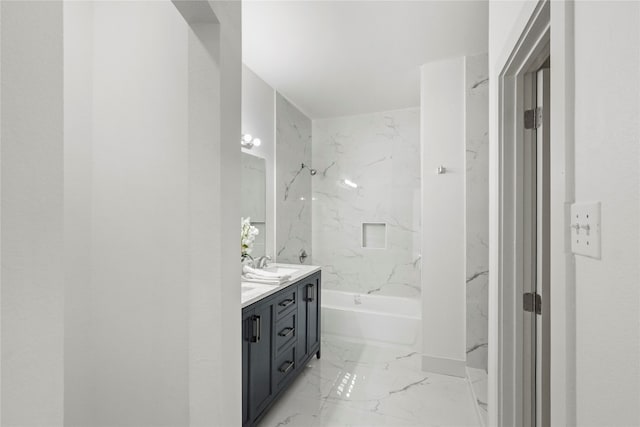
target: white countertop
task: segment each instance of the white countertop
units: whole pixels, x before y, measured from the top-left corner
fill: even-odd
[[[292,264],[273,263],[268,265],[279,267],[293,269],[297,270],[291,275],[291,280],[280,285],[270,285],[252,282],[241,281],[241,299],[242,309],[293,284],[298,281],[316,272],[321,271],[319,266]]]

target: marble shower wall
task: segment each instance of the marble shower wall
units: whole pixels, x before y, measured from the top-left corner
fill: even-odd
[[[379,294],[419,298],[421,293],[419,256],[420,248],[420,176],[419,107],[371,114],[313,120],[313,165],[319,172],[313,179],[313,264],[323,265],[323,287],[359,293]],[[386,225],[386,247],[382,249],[362,248],[362,223],[382,223]],[[357,184],[357,189],[345,184],[345,178]]]
[[[311,165],[311,138],[312,124],[310,119],[277,92],[276,97],[276,236],[276,261],[284,263],[300,263],[299,259],[300,251],[305,250],[309,257],[305,260],[306,265],[310,263],[312,250],[311,237],[311,178],[308,169],[301,170],[301,164]]]
[[[488,56],[485,54],[466,58],[465,86],[466,92],[466,243],[467,347],[467,366],[487,370],[488,320],[488,274],[489,208],[488,204],[489,194],[488,176],[489,172],[488,131]]]

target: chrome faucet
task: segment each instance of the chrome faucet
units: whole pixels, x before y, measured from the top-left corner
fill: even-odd
[[[266,268],[267,266],[267,262],[272,260],[272,259],[269,255],[264,255],[255,260],[254,263],[255,268],[262,269]]]

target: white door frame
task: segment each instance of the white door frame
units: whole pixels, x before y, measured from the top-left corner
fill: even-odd
[[[490,424],[502,426],[519,425],[522,418],[522,339],[521,335],[522,325],[523,223],[522,176],[523,157],[522,148],[527,136],[523,127],[523,101],[524,74],[532,69],[534,63],[545,49],[551,49],[551,83],[554,93],[551,100],[551,172],[552,188],[551,203],[551,298],[554,304],[546,303],[555,322],[552,337],[552,354],[551,415],[553,424],[572,425],[575,419],[575,377],[570,368],[575,360],[575,343],[568,339],[575,334],[574,274],[572,257],[566,248],[568,243],[567,210],[573,199],[573,150],[572,105],[573,59],[569,56],[573,51],[573,2],[539,0],[532,9],[526,10],[515,25],[522,30],[512,34],[501,57],[493,64],[497,72],[497,134],[493,137],[498,143],[491,164],[497,175],[492,182],[492,215],[497,217],[492,223],[492,271],[490,329]],[[552,14],[555,32],[551,36]]]

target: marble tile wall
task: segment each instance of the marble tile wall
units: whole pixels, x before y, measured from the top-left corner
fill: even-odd
[[[419,108],[413,108],[372,114],[313,120],[313,165],[319,172],[313,179],[313,264],[323,265],[323,284],[326,288],[360,293],[389,295],[420,298],[419,234],[420,230],[420,179]],[[386,245],[384,249],[362,248],[362,227],[363,223],[386,223]],[[345,184],[345,179],[357,184],[357,189]]]
[[[286,263],[300,263],[299,258],[300,252],[304,250],[310,256],[306,259],[305,264],[310,264],[312,251],[311,237],[311,178],[308,169],[301,169],[301,163],[311,165],[311,137],[312,125],[311,120],[300,111],[280,94],[276,94],[276,237],[276,261]]]
[[[484,54],[466,58],[465,86],[466,90],[466,238],[466,244],[467,346],[467,366],[487,371],[488,315],[488,254],[489,228],[488,203],[489,195],[488,174],[489,170],[488,141],[488,56]]]

